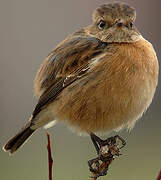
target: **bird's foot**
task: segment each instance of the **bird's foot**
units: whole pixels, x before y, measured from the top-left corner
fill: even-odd
[[[101,139],[97,136],[95,134],[91,133],[90,135],[93,143],[97,152],[98,155],[99,156],[93,159],[88,161],[88,165],[90,170],[94,175],[93,179],[94,178],[96,179],[100,176],[104,176],[107,174],[108,168],[111,163],[115,158],[116,156],[120,156],[120,149],[124,147],[126,144],[125,140],[121,137],[117,135],[106,139],[104,140]]]
[[[119,152],[119,150],[123,148],[126,144],[126,141],[121,137],[117,135],[106,139],[104,140],[103,140],[94,134],[92,132],[90,135],[93,143],[97,152],[98,156],[102,156],[104,157],[108,156],[109,157],[110,153],[113,157],[114,155],[118,156],[120,155]]]

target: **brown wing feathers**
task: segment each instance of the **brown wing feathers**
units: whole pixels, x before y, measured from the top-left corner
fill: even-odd
[[[35,94],[38,96],[42,95],[42,93],[48,89],[53,84],[57,82],[59,78],[64,77],[65,77],[71,74],[77,69],[78,69],[85,64],[89,63],[90,59],[95,56],[102,52],[102,51],[107,45],[107,43],[105,43],[96,38],[88,36],[81,37],[79,36],[72,36],[72,38],[68,38],[53,51],[52,51],[42,64],[36,76],[35,81]]]
[[[43,64],[36,77],[36,81],[40,81],[39,84],[39,89],[44,91],[43,92],[41,96],[40,95],[39,101],[34,111],[33,112],[33,118],[40,112],[43,106],[49,103],[55,99],[61,91],[72,83],[86,73],[86,72],[88,68],[88,63],[89,63],[91,59],[100,54],[107,45],[107,43],[105,43],[93,37],[82,37],[76,36],[65,40],[65,41],[62,45],[58,46],[53,52],[51,52],[45,61],[47,65],[44,68]],[[54,66],[54,68],[50,68],[50,66]]]

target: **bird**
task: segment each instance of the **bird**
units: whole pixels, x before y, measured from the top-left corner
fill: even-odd
[[[157,86],[159,66],[156,54],[152,44],[145,39],[138,30],[135,25],[136,13],[136,9],[127,4],[122,2],[114,2],[101,5],[94,10],[91,24],[71,34],[64,40],[58,44],[55,48],[45,59],[40,66],[36,75],[34,82],[34,90],[35,94],[38,98],[38,102],[28,121],[22,129],[3,146],[3,150],[13,154],[38,128],[46,126],[46,128],[61,122],[65,123],[79,134],[86,134],[94,137],[95,134],[117,131],[124,129],[132,130],[137,120],[141,118],[143,114],[151,104]]]

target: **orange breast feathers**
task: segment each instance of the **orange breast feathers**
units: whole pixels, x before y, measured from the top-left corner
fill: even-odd
[[[151,102],[157,85],[158,77],[158,61],[154,50],[151,44],[143,39],[135,43],[112,44],[108,53],[104,52],[104,55],[99,56],[99,60],[95,58],[91,64],[91,74],[73,84],[62,92],[59,99],[53,108],[55,108],[58,120],[65,120],[73,126],[83,131],[90,132],[109,131],[124,127],[131,129],[134,125],[137,119],[142,116],[143,112],[147,109]]]

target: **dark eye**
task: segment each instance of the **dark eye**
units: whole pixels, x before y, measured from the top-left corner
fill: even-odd
[[[98,25],[99,29],[101,29],[102,30],[105,26],[105,22],[101,20]]]
[[[133,28],[134,26],[133,22],[130,22],[129,26],[131,27],[129,28]]]

